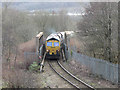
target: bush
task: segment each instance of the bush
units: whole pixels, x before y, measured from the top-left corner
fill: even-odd
[[[11,69],[9,69],[4,66],[3,69],[3,79],[5,83],[5,87],[4,85],[3,88],[28,88],[37,87],[35,83],[37,80],[37,79],[36,75],[28,71],[22,70],[24,69],[18,69],[20,68],[16,69],[17,68],[13,69],[9,68]]]
[[[30,71],[34,71],[38,72],[38,71],[40,67],[37,62],[32,62],[34,63],[30,65],[29,68]]]
[[[6,88],[29,88],[38,87],[37,80],[38,77],[37,74],[36,74],[32,72],[28,71],[29,70],[25,68],[26,66],[24,68],[24,65],[28,65],[27,64],[19,63],[22,61],[18,61],[18,58],[15,66],[14,65],[14,61],[12,60],[9,62],[8,62],[4,59],[3,58],[2,67],[2,78],[4,81],[3,86],[1,87]],[[34,67],[36,67],[34,66],[38,63],[34,62],[36,63],[33,63],[33,65],[29,64]],[[30,67],[29,65],[28,69]]]

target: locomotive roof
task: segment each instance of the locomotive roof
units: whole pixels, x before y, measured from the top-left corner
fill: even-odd
[[[53,38],[59,41],[60,41],[60,39],[58,35],[56,34],[51,34],[47,37],[46,41],[52,39]]]

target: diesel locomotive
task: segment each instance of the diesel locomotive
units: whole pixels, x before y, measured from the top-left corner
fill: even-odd
[[[51,34],[47,37],[47,38],[45,42],[46,58],[49,59],[59,59],[60,57],[60,56],[62,49],[65,51],[65,43],[67,38],[66,37],[66,33],[64,32],[59,32]]]

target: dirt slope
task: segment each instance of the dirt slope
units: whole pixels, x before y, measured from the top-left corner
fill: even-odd
[[[22,54],[25,52],[35,52],[36,40],[34,37],[32,40],[26,42],[19,45],[18,48],[19,53]]]

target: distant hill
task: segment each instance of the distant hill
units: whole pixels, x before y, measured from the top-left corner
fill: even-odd
[[[29,3],[31,2],[25,3],[27,2],[23,3],[25,2],[15,2],[17,3],[13,3],[12,2],[11,7],[14,8],[21,10],[29,10],[27,11],[36,10],[46,10],[50,11],[53,10],[58,11],[62,9],[65,9],[71,12],[78,12],[85,9],[83,8],[86,7],[90,4],[86,2],[85,3],[83,2],[42,2],[36,3],[38,2],[33,2]]]

